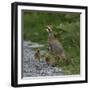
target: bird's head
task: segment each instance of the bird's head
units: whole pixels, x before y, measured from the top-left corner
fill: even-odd
[[[51,25],[47,25],[46,28],[46,30],[48,33],[52,33],[52,26]]]
[[[40,51],[39,47],[38,49],[37,47],[36,52],[39,53]]]
[[[52,30],[52,25],[47,25],[46,28],[47,33],[48,31],[49,38],[55,39],[53,38],[55,38],[54,34]]]

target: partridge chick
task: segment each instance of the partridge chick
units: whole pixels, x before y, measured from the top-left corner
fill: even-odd
[[[37,48],[35,53],[34,56],[36,60],[40,62],[40,50],[41,49]]]

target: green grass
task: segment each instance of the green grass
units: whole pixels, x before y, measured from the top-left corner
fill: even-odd
[[[67,74],[80,74],[80,14],[78,13],[60,13],[52,12],[54,13],[49,12],[45,12],[29,11],[24,11],[23,10],[22,15],[23,20],[22,18],[23,29],[22,27],[23,31],[23,39],[26,40],[31,40],[29,41],[40,43],[45,45],[46,46],[47,46],[48,33],[44,30],[46,29],[45,26],[48,25],[52,25],[53,29],[53,31],[56,37],[62,44],[63,45],[66,57],[69,59],[70,63],[66,65],[63,60],[59,60],[57,64],[57,68],[58,67],[62,68],[66,75]],[[47,47],[43,49],[47,51]]]

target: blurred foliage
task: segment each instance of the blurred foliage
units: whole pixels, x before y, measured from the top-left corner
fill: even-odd
[[[36,42],[47,45],[48,34],[45,29],[46,29],[47,24],[48,25],[52,25],[52,28],[55,36],[62,44],[64,48],[67,59],[68,57],[70,61],[70,64],[66,65],[61,61],[60,60],[57,66],[60,67],[62,67],[66,74],[79,74],[80,72],[80,14],[78,13],[68,13],[52,12],[30,11],[22,11],[22,24],[23,36],[23,40],[29,40],[35,42]]]

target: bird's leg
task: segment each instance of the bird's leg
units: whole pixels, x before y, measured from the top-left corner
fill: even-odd
[[[39,63],[40,61],[40,56],[38,59]]]

